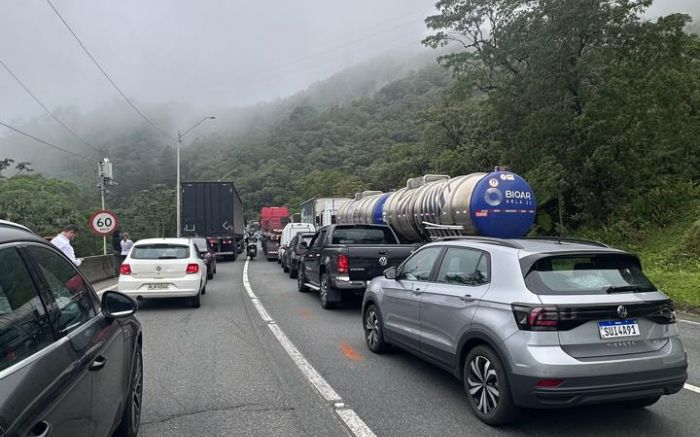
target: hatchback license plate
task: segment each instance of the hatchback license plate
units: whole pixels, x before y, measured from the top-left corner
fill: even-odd
[[[152,284],[147,284],[149,290],[157,290],[166,289],[168,288],[168,284],[166,283],[150,283]]]
[[[627,337],[639,336],[640,332],[638,323],[636,319],[624,319],[626,320],[610,321],[606,321],[598,322],[599,333],[601,339],[607,339]]]

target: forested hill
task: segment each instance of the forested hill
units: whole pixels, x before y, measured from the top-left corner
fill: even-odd
[[[249,212],[256,212],[263,205],[285,205],[296,207],[301,200],[320,195],[339,195],[346,196],[367,188],[388,189],[405,180],[407,176],[422,169],[406,167],[389,175],[383,167],[391,155],[403,160],[412,159],[412,149],[422,142],[425,123],[431,109],[442,100],[444,90],[453,82],[446,70],[434,63],[384,86],[375,92],[334,104],[313,104],[318,95],[313,92],[304,93],[304,98],[293,98],[273,123],[261,121],[262,127],[252,124],[248,128],[229,136],[221,135],[201,138],[187,150],[185,177],[192,180],[233,179],[245,199]],[[318,90],[328,88],[319,85]]]

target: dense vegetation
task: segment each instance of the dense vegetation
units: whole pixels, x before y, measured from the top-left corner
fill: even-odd
[[[381,82],[355,68],[351,80],[336,77],[290,99],[237,113],[237,121],[218,133],[197,138],[184,152],[184,178],[191,180],[233,180],[243,196],[251,219],[261,206],[284,204],[294,208],[304,199],[319,195],[348,196],[365,189],[386,190],[402,186],[407,178],[426,173],[464,174],[505,164],[524,176],[535,189],[539,205],[536,233],[591,236],[641,253],[655,280],[686,305],[700,306],[700,191],[700,39],[688,29],[698,29],[688,16],[675,14],[647,22],[640,17],[652,1],[570,0],[439,0],[436,14],[425,21],[434,32],[424,43],[441,50],[440,63],[390,77],[384,68]],[[116,168],[120,168],[122,184],[112,199],[128,225],[144,235],[173,233],[173,150],[159,146],[150,131],[132,130],[110,137]],[[18,214],[8,201],[2,188],[0,209]],[[36,180],[37,176],[18,176],[12,182]],[[72,178],[75,183],[87,189],[87,184]]]

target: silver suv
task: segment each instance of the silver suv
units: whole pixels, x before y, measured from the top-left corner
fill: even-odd
[[[507,240],[471,237],[428,244],[417,251],[398,268],[391,268],[370,283],[363,301],[363,323],[367,345],[371,351],[379,354],[394,344],[451,372],[463,382],[471,410],[483,421],[491,425],[502,425],[516,420],[520,407],[550,408],[616,401],[632,408],[653,405],[660,397],[680,391],[687,377],[687,357],[679,336],[672,302],[647,279],[636,256],[598,243],[576,240],[520,239]]]

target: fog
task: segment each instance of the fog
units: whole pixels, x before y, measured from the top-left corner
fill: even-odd
[[[428,33],[422,20],[434,11],[434,0],[322,0],[246,2],[238,0],[51,0],[82,41],[121,89],[160,126],[174,134],[178,126],[187,126],[205,115],[218,115],[220,121],[209,124],[197,133],[202,134],[230,126],[239,113],[229,108],[239,108],[292,95],[351,66],[396,53],[427,51],[419,42]],[[46,0],[2,1],[0,20],[0,58],[34,94],[71,126],[94,141],[106,129],[117,130],[143,122],[123,100],[81,49]],[[25,127],[37,136],[64,144],[74,143],[76,139],[55,133],[61,128],[45,116],[43,110],[0,66],[0,120]],[[657,0],[647,14],[649,18],[674,12],[685,12],[700,17],[700,3],[696,0]],[[23,149],[25,145],[13,139],[14,149]],[[40,154],[44,146],[34,145],[34,155]],[[90,126],[79,125],[88,113]],[[8,132],[0,127],[0,138]],[[15,159],[26,158],[14,152]]]
[[[420,39],[426,34],[423,18],[432,11],[432,2],[421,0],[365,0],[347,1],[321,0],[252,2],[235,0],[123,0],[118,2],[105,0],[51,0],[55,6],[112,78],[137,104],[186,104],[206,110],[213,107],[242,106],[291,94],[350,65],[396,50],[420,49]],[[4,1],[0,21],[0,57],[34,93],[50,107],[69,106],[88,111],[120,97],[84,53],[45,0]],[[43,110],[0,67],[0,119],[9,120],[41,114]]]

